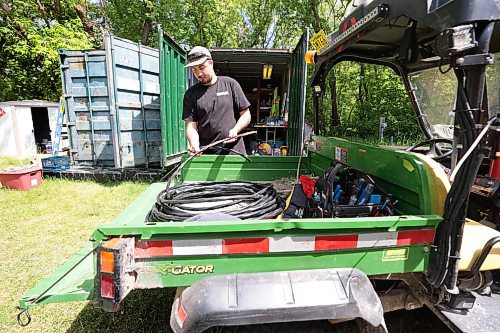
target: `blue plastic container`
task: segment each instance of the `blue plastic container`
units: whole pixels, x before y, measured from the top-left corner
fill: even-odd
[[[42,170],[45,172],[59,172],[64,171],[70,169],[70,161],[69,157],[65,156],[54,156],[52,157],[42,158]]]

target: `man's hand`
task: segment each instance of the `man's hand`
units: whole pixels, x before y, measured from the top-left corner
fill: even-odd
[[[188,141],[188,151],[191,157],[192,156],[194,155],[200,150],[199,135],[197,131],[197,123],[187,119],[186,124],[186,134]]]
[[[190,156],[196,155],[200,150],[198,146],[198,148],[190,147],[188,147],[188,152]],[[202,154],[197,155],[199,156]]]
[[[238,133],[235,128],[231,128],[233,129],[230,129],[228,134],[228,138],[233,139],[231,140],[226,141],[226,143],[236,142],[235,141],[237,140],[235,139],[238,134]]]

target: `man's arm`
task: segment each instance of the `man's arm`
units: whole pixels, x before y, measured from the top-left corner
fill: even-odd
[[[199,134],[197,128],[197,123],[191,120],[186,120],[186,136],[188,140],[188,149],[190,150],[190,154],[200,151]]]
[[[242,130],[248,126],[251,120],[251,115],[249,109],[250,108],[247,108],[241,111],[240,112],[240,116],[235,126],[229,132],[229,138],[233,138],[237,136],[241,130]]]

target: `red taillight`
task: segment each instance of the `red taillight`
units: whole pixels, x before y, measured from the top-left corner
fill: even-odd
[[[114,285],[113,276],[102,276],[101,279],[101,297],[109,298],[114,299],[115,295],[115,290]]]

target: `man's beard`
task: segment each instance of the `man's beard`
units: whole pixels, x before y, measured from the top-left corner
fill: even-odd
[[[198,79],[199,82],[203,85],[207,85],[212,81],[212,77],[209,75],[205,75],[203,79]]]

